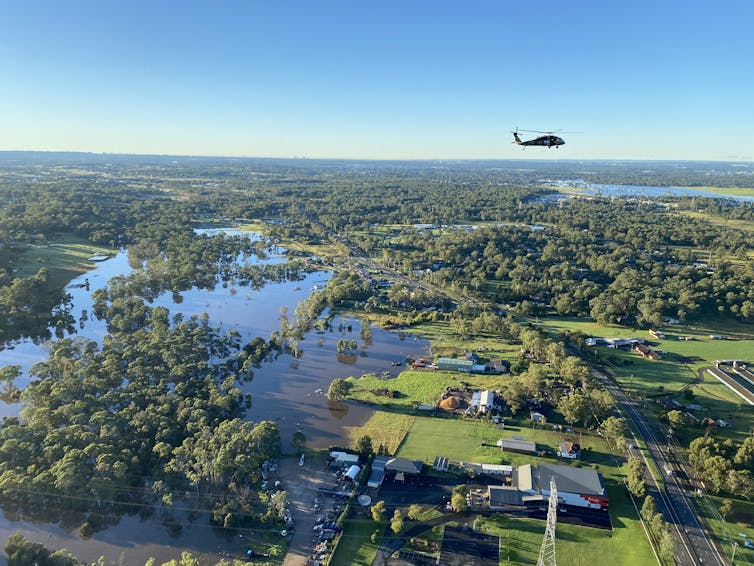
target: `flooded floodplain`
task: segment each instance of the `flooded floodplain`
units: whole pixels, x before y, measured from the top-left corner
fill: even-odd
[[[332,378],[358,376],[369,372],[395,377],[401,368],[391,364],[411,356],[426,355],[428,343],[409,335],[373,328],[366,341],[361,338],[361,322],[352,318],[335,316],[328,330],[307,332],[299,347],[298,358],[286,353],[262,363],[251,381],[241,384],[241,389],[252,396],[252,404],[246,415],[247,421],[272,420],[279,422],[284,451],[288,449],[292,435],[297,430],[303,431],[310,449],[351,444],[344,427],[360,425],[371,415],[371,409],[361,405],[329,401],[325,395]],[[142,565],[150,555],[160,562],[179,557],[181,551],[187,550],[202,558],[202,564],[215,564],[226,552],[237,553],[242,547],[241,532],[230,535],[211,527],[206,514],[182,522],[180,532],[172,531],[150,512],[124,517],[116,524],[83,540],[76,525],[30,522],[22,516],[0,516],[0,537],[3,541],[16,531],[51,548],[67,548],[82,560],[94,561],[103,554],[109,564]],[[298,281],[269,282],[260,289],[218,284],[213,290],[190,289],[177,296],[166,292],[151,304],[167,307],[172,314],[182,313],[185,317],[207,312],[211,325],[226,331],[234,330],[240,334],[242,344],[260,335],[265,341],[280,327],[280,311],[283,306],[292,313],[298,303],[306,299],[313,289],[327,284],[331,272],[321,271],[306,274]],[[74,318],[79,321],[83,312],[92,313],[92,292],[105,286],[110,278],[131,273],[126,251],[98,264],[94,269],[69,283]],[[22,389],[29,383],[28,371],[33,364],[46,359],[48,348],[45,343],[23,340],[0,350],[0,365],[21,365],[23,373],[15,382]],[[100,342],[106,333],[105,323],[89,316],[77,327],[75,335]],[[359,346],[355,353],[346,355],[337,353],[337,341],[343,338],[355,340]],[[18,416],[20,404],[0,405],[0,416]],[[282,257],[271,257],[264,261],[283,261]]]

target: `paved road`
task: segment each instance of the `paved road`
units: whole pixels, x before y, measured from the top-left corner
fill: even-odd
[[[656,501],[658,509],[670,525],[676,542],[676,562],[681,565],[700,564],[726,566],[728,562],[697,517],[696,505],[692,494],[685,493],[675,474],[670,475],[666,472],[673,469],[668,450],[667,440],[663,432],[645,418],[636,401],[628,397],[616,381],[606,371],[592,369],[593,374],[615,398],[622,413],[632,420],[647,447],[646,453],[633,449],[629,450],[633,456],[640,456],[646,461],[648,457],[654,460],[663,475],[663,481],[659,482],[650,474],[654,483],[650,490]]]

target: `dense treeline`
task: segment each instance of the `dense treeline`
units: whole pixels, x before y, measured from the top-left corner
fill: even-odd
[[[742,443],[738,444],[731,440],[723,441],[710,436],[702,436],[691,441],[688,454],[689,462],[696,472],[703,480],[707,487],[716,493],[727,492],[744,499],[750,500],[754,493],[754,485],[751,478],[754,473],[754,436],[747,437]]]
[[[656,326],[664,316],[683,319],[727,311],[746,320],[754,319],[754,263],[749,259],[750,241],[745,231],[711,225],[701,220],[684,217],[659,205],[604,199],[573,199],[563,206],[531,205],[516,213],[520,225],[499,225],[477,230],[427,231],[405,230],[397,237],[381,241],[380,257],[407,272],[430,269],[425,276],[429,282],[445,286],[462,285],[497,302],[514,303],[525,313],[553,310],[560,314],[589,316],[601,322],[637,322]],[[527,225],[536,223],[542,229],[532,229]]]
[[[94,563],[79,561],[68,551],[64,549],[54,551],[47,549],[44,545],[30,541],[21,534],[17,533],[10,536],[5,543],[5,551],[8,558],[7,566],[103,566],[107,563],[103,557]],[[161,563],[161,566],[199,566],[200,560],[188,552],[181,552],[181,558]],[[244,564],[248,564],[248,560],[243,559],[223,559],[214,566],[240,566]],[[158,562],[151,558],[143,566],[158,566]]]
[[[278,454],[280,441],[277,424],[242,422],[242,393],[235,385],[239,363],[233,354],[240,349],[236,335],[220,336],[203,317],[184,320],[177,314],[171,320],[165,308],[147,308],[143,323],[129,332],[107,336],[100,348],[93,342],[66,339],[54,343],[48,360],[32,367],[33,381],[22,394],[23,408],[20,419],[6,419],[0,431],[0,484],[5,504],[41,516],[55,508],[101,515],[130,509],[129,505],[170,505],[173,497],[186,497],[201,510],[212,510],[217,523],[231,527],[245,516],[263,515],[251,489],[260,479],[261,462]]]

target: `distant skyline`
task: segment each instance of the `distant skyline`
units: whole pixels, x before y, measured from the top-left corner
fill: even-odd
[[[751,38],[754,4],[748,1],[559,2],[542,0],[534,4],[501,0],[460,3],[386,0],[370,4],[350,1],[208,2],[0,1],[0,150],[73,151],[141,154],[368,159],[645,159],[754,161],[754,42]],[[567,144],[559,149],[521,148],[512,144],[511,129],[580,131],[563,135]]]

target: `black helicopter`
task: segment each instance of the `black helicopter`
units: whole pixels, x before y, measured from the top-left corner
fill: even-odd
[[[537,133],[546,134],[530,140],[522,141],[518,134],[519,130],[517,128],[516,131],[512,132],[514,136],[514,143],[523,146],[542,146],[550,148],[553,147],[558,147],[565,144],[565,141],[560,137],[553,134],[562,131],[560,130],[552,131],[548,132],[527,130],[520,130],[523,132]]]

